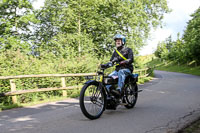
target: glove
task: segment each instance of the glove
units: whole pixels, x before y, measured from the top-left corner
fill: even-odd
[[[101,64],[101,68],[105,69],[111,67],[112,65],[112,63],[110,61],[109,63],[103,64]]]
[[[121,61],[120,64],[121,65],[123,66],[126,65],[126,61],[124,60],[125,61]]]
[[[106,64],[102,64],[100,65],[101,69],[105,69],[106,68]]]
[[[118,62],[118,58],[116,56],[111,62],[113,63]]]

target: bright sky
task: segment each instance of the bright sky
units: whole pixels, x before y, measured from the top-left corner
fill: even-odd
[[[43,6],[44,6],[44,1],[46,0],[35,0],[33,3],[33,7],[36,9],[38,9]]]
[[[200,5],[200,0],[167,0],[169,8],[172,9],[172,12],[164,15],[164,19],[163,21],[164,25],[162,29],[160,28],[159,28],[155,30],[152,29],[150,38],[147,42],[148,45],[144,47],[139,51],[140,55],[145,55],[153,53],[156,50],[158,42],[160,41],[164,41],[165,39],[171,35],[173,40],[176,40],[177,34],[179,31],[181,35],[182,35],[187,25],[187,22],[191,19],[190,15],[196,10],[197,10]],[[44,3],[45,0],[36,0],[33,4],[34,8],[37,9],[38,9],[45,4]]]
[[[172,9],[172,12],[168,14],[166,14],[165,13],[163,23],[164,21],[164,26],[161,30],[161,28],[159,28],[156,30],[152,30],[151,33],[151,37],[147,42],[148,45],[143,48],[139,51],[140,55],[145,55],[153,53],[156,50],[158,42],[160,41],[164,41],[165,39],[171,35],[172,36],[172,40],[176,40],[177,34],[179,31],[181,35],[181,37],[187,25],[187,22],[191,19],[190,15],[196,10],[197,10],[200,5],[200,0],[167,0],[169,8]]]

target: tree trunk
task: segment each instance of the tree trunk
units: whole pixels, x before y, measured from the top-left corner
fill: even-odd
[[[81,26],[80,22],[81,24],[80,19],[80,12],[79,15],[78,26],[78,30],[79,40],[79,44],[78,48],[79,56],[80,58],[81,48],[81,40],[80,42],[81,37],[80,39],[81,33]]]

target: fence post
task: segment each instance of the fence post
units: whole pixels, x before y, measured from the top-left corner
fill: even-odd
[[[16,85],[14,80],[12,79],[10,80],[11,92],[17,91],[16,90]],[[17,102],[17,96],[12,96],[12,101],[15,105]]]
[[[65,77],[61,77],[61,83],[62,87],[66,87],[65,81]],[[67,95],[67,90],[63,90],[62,93],[63,91],[63,97],[66,97]]]

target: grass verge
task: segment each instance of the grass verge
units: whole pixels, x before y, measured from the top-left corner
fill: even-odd
[[[177,133],[200,133],[200,117],[198,120],[192,123],[188,126]]]
[[[152,61],[150,64],[152,66],[156,66],[155,69],[158,70],[168,71],[173,72],[177,72],[189,74],[200,76],[200,66],[196,66],[184,64],[179,64],[175,62],[171,61],[164,61],[162,62],[157,59],[157,60]]]
[[[56,96],[42,100],[35,99],[33,102],[25,103],[21,103],[9,105],[4,105],[0,106],[0,112],[4,110],[6,110],[16,108],[26,107],[35,105],[44,103],[53,102],[54,102],[67,99],[68,98],[70,97],[59,97]]]

